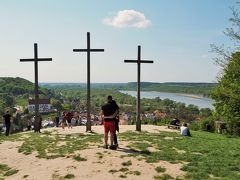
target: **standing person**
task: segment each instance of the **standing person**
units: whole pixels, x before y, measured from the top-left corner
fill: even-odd
[[[55,121],[56,127],[59,127],[59,119],[60,119],[58,114],[55,118]]]
[[[6,132],[5,135],[8,136],[9,136],[10,128],[11,124],[11,120],[10,122],[12,116],[9,114],[9,111],[6,111],[6,114],[4,115],[3,116],[5,123],[6,128]]]
[[[104,126],[104,137],[105,147],[107,150],[108,146],[108,134],[110,130],[110,149],[116,149],[116,146],[113,145],[114,136],[115,130],[115,126],[116,116],[118,112],[118,109],[115,102],[114,104],[112,101],[112,96],[108,96],[108,102],[102,106],[101,111],[101,116],[103,120]]]
[[[183,124],[180,128],[180,134],[183,136],[191,136],[189,129],[187,126],[187,123],[183,123]]]
[[[67,121],[68,128],[70,128],[71,127],[72,129],[71,119],[72,121],[73,115],[71,112],[67,112],[65,116],[65,118]]]
[[[116,102],[116,101],[112,99],[112,96],[108,96],[108,101],[114,105],[116,109],[115,113],[117,113],[115,117],[112,118],[115,118],[115,123],[114,121],[115,125],[114,137],[113,141],[114,145],[117,149],[118,145],[118,143],[116,131],[118,131],[119,134],[119,114],[118,116],[119,111],[119,107]]]
[[[32,123],[31,118],[30,116],[27,120],[27,130],[30,131],[31,129]]]
[[[63,130],[65,127],[66,120],[65,116],[66,112],[63,112],[61,118],[61,126]]]
[[[39,129],[35,132],[41,133],[42,123],[42,117],[43,116],[39,115],[39,125],[38,123]]]

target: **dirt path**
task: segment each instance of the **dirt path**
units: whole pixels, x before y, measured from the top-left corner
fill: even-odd
[[[183,164],[173,164],[163,161],[156,163],[146,163],[145,161],[138,158],[126,156],[132,153],[127,147],[128,143],[126,142],[120,142],[120,148],[115,151],[94,146],[89,149],[77,152],[84,158],[88,160],[84,161],[76,161],[71,158],[43,159],[35,158],[36,154],[25,155],[21,153],[18,153],[18,147],[24,142],[7,142],[0,143],[0,164],[6,164],[12,168],[19,169],[18,173],[5,178],[14,180],[18,179],[37,180],[60,179],[64,179],[64,176],[72,174],[74,175],[74,179],[108,180],[119,179],[134,179],[141,180],[154,179],[154,176],[160,175],[162,174],[156,172],[155,167],[160,166],[166,168],[166,173],[173,177],[183,176],[184,172],[180,170]],[[63,130],[59,128],[46,129],[49,131],[57,132],[61,134],[84,133],[85,127],[75,127],[72,129],[67,129]],[[160,131],[173,131],[159,126],[151,126],[142,126],[142,130],[145,131],[158,133]],[[120,126],[120,131],[122,132],[130,130],[135,130],[135,126]],[[97,133],[103,133],[103,126],[95,126],[91,129]],[[131,161],[131,166],[123,166],[121,163]],[[125,170],[128,173],[124,173]]]

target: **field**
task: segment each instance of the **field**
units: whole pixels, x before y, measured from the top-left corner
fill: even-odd
[[[51,128],[43,130],[41,134],[29,132],[25,133],[14,134],[8,137],[0,136],[0,179],[52,179],[56,180],[67,179],[110,179],[176,179],[240,179],[240,138],[232,138],[212,133],[191,131],[193,137],[183,137],[179,135],[178,131],[168,129],[164,126],[158,126],[146,125],[142,126],[142,133],[135,132],[135,126],[124,126],[120,126],[119,142],[120,145],[118,150],[102,149],[103,141],[103,126],[92,126],[93,133],[86,133],[83,126],[70,129]]]

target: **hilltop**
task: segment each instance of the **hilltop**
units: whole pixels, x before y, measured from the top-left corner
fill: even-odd
[[[240,158],[238,158],[239,152],[240,138],[230,138],[225,136],[212,133],[191,131],[192,137],[186,137],[180,136],[178,131],[174,130],[170,130],[164,126],[142,125],[142,132],[135,132],[135,126],[127,125],[120,126],[119,141],[119,146],[118,150],[103,149],[103,126],[92,126],[93,133],[85,133],[86,127],[82,126],[75,127],[72,129],[51,128],[43,130],[41,134],[29,132],[13,134],[10,137],[0,136],[0,178],[13,179],[47,179],[89,179],[94,180],[103,179],[107,180],[120,179],[144,180],[149,179],[200,179],[229,179],[236,180],[240,178],[239,169]]]

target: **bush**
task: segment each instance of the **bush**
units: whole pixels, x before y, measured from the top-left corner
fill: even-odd
[[[206,118],[202,120],[201,119],[200,125],[200,129],[206,131],[214,132],[215,128],[214,129],[214,124],[215,120],[213,116],[211,116]]]
[[[145,118],[143,118],[141,124],[153,124],[153,120]]]
[[[164,118],[159,121],[157,123],[158,126],[169,124],[170,124],[171,119],[167,118]]]
[[[195,131],[200,130],[200,123],[198,122],[192,121],[194,122],[191,122],[189,126],[190,130],[194,130]]]

